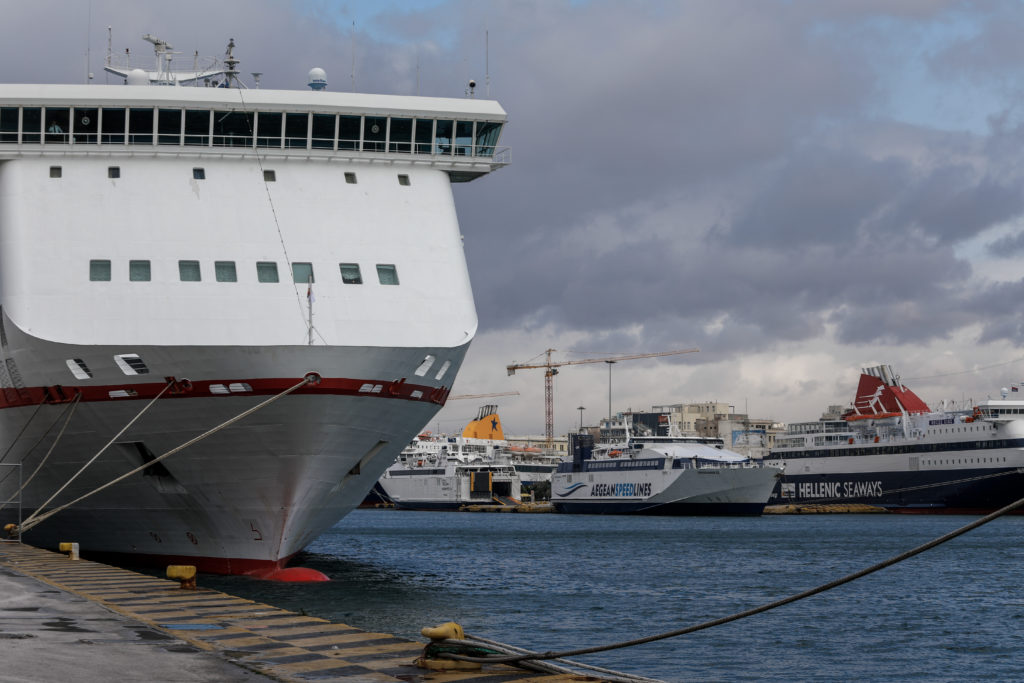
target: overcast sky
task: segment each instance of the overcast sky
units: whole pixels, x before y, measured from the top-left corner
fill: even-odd
[[[481,325],[453,393],[521,392],[496,399],[508,433],[543,432],[543,371],[529,369],[509,378],[504,367],[556,348],[559,361],[699,347],[700,353],[619,363],[612,368],[611,410],[646,409],[653,404],[713,400],[777,421],[815,419],[828,404],[851,401],[860,367],[888,362],[924,400],[982,398],[1024,378],[1024,107],[1024,2],[923,0],[716,0],[653,2],[555,1],[296,1],[0,0],[0,79],[4,82],[85,82],[87,55],[99,83],[111,25],[114,51],[148,54],[142,33],[154,33],[188,54],[221,55],[229,37],[235,39],[243,73],[261,71],[264,88],[304,88],[309,67],[324,67],[331,89],[462,97],[471,77],[510,113],[501,144],[511,149],[511,166],[454,189]],[[555,379],[556,433],[587,423],[608,413],[608,365],[565,367]],[[481,401],[451,401],[431,427],[453,432],[475,413]]]

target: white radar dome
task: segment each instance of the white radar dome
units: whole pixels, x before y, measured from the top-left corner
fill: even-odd
[[[310,88],[316,91],[320,91],[326,89],[327,83],[325,71],[322,68],[316,67],[309,70],[308,80],[308,84]]]
[[[126,85],[149,85],[149,78],[147,73],[143,69],[136,68],[129,71],[126,77]]]

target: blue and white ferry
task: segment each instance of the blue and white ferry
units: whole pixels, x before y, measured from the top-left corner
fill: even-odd
[[[596,514],[689,515],[761,515],[781,471],[777,468],[765,466],[745,456],[726,450],[721,439],[684,436],[632,436],[622,443],[594,446],[591,435],[575,434],[569,436],[573,458],[562,463],[552,478],[552,504],[558,512]]]

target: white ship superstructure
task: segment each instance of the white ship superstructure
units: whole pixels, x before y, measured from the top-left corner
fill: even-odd
[[[478,324],[450,185],[479,177],[506,164],[507,152],[496,147],[506,112],[494,101],[224,87],[174,87],[147,85],[0,85],[0,466],[0,481],[0,523],[17,523],[19,502],[26,517],[73,479],[47,509],[71,501],[309,378],[303,387],[137,474],[26,530],[23,540],[46,547],[70,539],[88,551],[186,560],[208,571],[270,574],[354,507],[401,450],[443,404]],[[128,74],[127,82],[150,83],[150,78]],[[73,477],[98,452],[95,463]]]

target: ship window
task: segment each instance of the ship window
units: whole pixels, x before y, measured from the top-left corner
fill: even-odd
[[[385,285],[398,285],[399,282],[395,265],[391,264],[377,264],[376,268],[380,284]]]
[[[73,111],[72,124],[72,128],[73,142],[80,144],[94,144],[98,142],[98,109],[94,108],[83,108],[75,107]]]
[[[398,183],[403,186],[407,186],[411,185],[409,176],[406,174],[398,174]]]
[[[18,107],[0,107],[0,142],[16,143],[18,140]]]
[[[263,170],[263,178],[265,182],[276,182],[276,174],[275,170]]]
[[[229,389],[225,385],[221,384],[211,384],[209,387],[210,392],[213,394],[221,394],[221,395],[230,393]]]
[[[472,154],[473,136],[473,122],[469,121],[458,121],[456,127],[455,143],[456,147],[455,154],[461,156],[469,156]]]
[[[101,141],[105,144],[123,144],[125,140],[125,109],[121,108],[104,108],[101,110],[102,116],[102,136]]]
[[[133,375],[146,374],[150,373],[149,369],[138,354],[120,354],[114,356],[114,360],[123,373],[127,375]]]
[[[293,278],[293,282],[298,283],[304,283],[315,282],[312,264],[307,262],[296,262],[292,264]]]
[[[50,166],[49,169],[49,178],[62,178],[62,166]]]
[[[281,148],[282,126],[282,113],[275,113],[259,112],[257,119],[257,147]]]
[[[312,114],[312,120],[311,143],[313,148],[324,149],[333,149],[334,145],[335,131],[335,115],[331,114]]]
[[[147,108],[131,108],[129,111],[129,144],[153,144],[153,126],[154,110]]]
[[[76,379],[84,380],[92,378],[93,374],[92,373],[83,360],[77,358],[66,360],[66,364]]]
[[[392,118],[390,122],[389,145],[389,152],[409,153],[411,151],[412,129],[413,120],[405,118]]]
[[[252,391],[252,387],[247,383],[232,383],[228,385],[229,391],[233,393],[244,393]]]
[[[158,142],[162,145],[181,145],[182,121],[182,110],[178,109],[160,109],[158,112]]]
[[[252,147],[253,113],[246,112],[215,111],[213,121],[213,146],[242,147]]]
[[[278,270],[276,262],[257,262],[257,276],[258,282],[265,283],[275,283],[279,282]]]
[[[203,180],[206,178],[205,173],[205,168],[193,168],[193,179],[198,180]]]
[[[361,118],[358,116],[345,116],[343,115],[339,117],[338,139],[338,150],[358,150],[359,146],[361,123]]]
[[[451,365],[451,360],[446,360],[442,365],[436,374],[434,378],[436,380],[441,380]]]
[[[111,260],[91,260],[90,262],[89,277],[90,281],[111,281]]]
[[[60,108],[55,108],[47,107],[45,111],[46,143],[67,143],[70,127],[70,108],[66,107]]]
[[[22,111],[22,142],[27,143],[38,143],[41,141],[42,119],[42,109],[38,107],[25,107]]]
[[[116,179],[121,177],[120,171],[120,167],[116,166],[108,167],[108,178]]]
[[[149,260],[131,260],[129,263],[129,281],[151,281],[151,266]]]
[[[289,113],[285,117],[285,147],[290,148],[306,148],[309,122],[309,114]]]
[[[359,265],[354,263],[341,263],[340,266],[341,277],[344,284],[362,284],[361,274]]]
[[[480,156],[493,156],[495,151],[495,146],[500,135],[501,127],[501,123],[491,122],[478,122],[476,130],[476,154]]]
[[[417,153],[428,154],[431,152],[431,143],[433,135],[433,119],[415,119],[415,147],[414,151]]]
[[[345,172],[344,176],[346,183],[351,184],[357,184],[357,179],[355,172]]]
[[[452,142],[453,122],[449,120],[437,120],[436,126],[434,154],[449,155],[452,153]]]
[[[201,271],[199,261],[193,260],[181,260],[178,262],[179,268],[179,276],[181,281],[186,282],[196,282],[201,281]]]
[[[414,372],[415,376],[425,376],[436,360],[436,357],[428,354]]]
[[[237,278],[235,262],[231,261],[215,261],[215,273],[216,281],[221,282],[236,282]]]
[[[364,133],[364,142],[363,151],[368,151],[381,152],[385,151],[386,130],[387,122],[386,117],[368,117],[365,118]]]
[[[211,112],[208,110],[186,110],[185,115],[185,133],[184,144],[189,145],[208,146],[210,139],[210,130]]]

